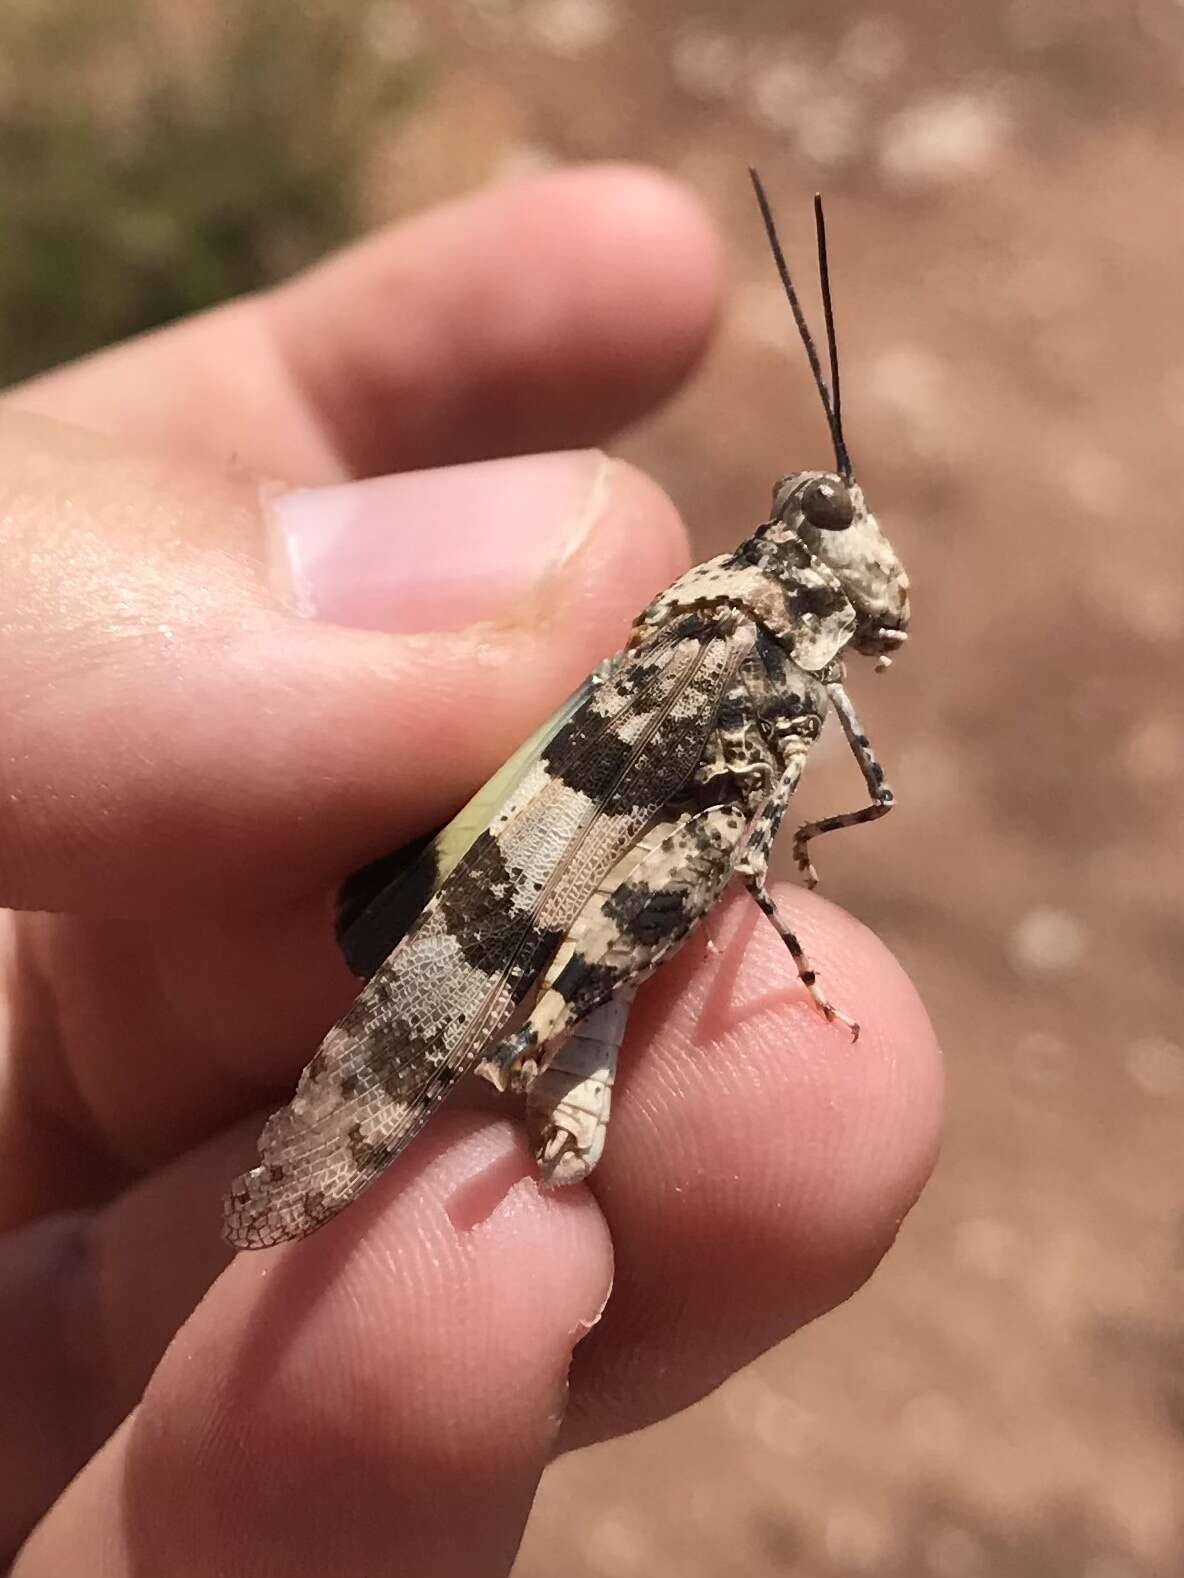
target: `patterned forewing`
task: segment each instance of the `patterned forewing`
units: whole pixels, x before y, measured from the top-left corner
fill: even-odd
[[[540,754],[611,671],[611,660],[590,676],[550,716],[521,748],[495,773],[442,829],[403,851],[381,857],[350,876],[339,891],[336,927],[338,943],[350,969],[364,980],[373,975],[403,939],[433,895],[492,820],[501,811]]]
[[[259,1140],[261,1164],[235,1182],[226,1203],[226,1237],[241,1247],[259,1247],[304,1235],[350,1202],[414,1136],[458,1079],[505,1029],[599,881],[668,799],[677,794],[695,767],[722,693],[748,648],[733,635],[713,626],[623,662],[560,729],[391,955],[329,1034],[303,1073],[293,1101],[268,1121]]]

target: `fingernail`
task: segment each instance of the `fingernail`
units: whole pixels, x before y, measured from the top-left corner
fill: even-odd
[[[302,614],[352,627],[402,633],[455,630],[486,621],[508,622],[537,615],[538,592],[587,537],[604,510],[610,490],[611,464],[600,451],[573,451],[477,463],[318,488],[297,489],[270,498],[275,569]]]

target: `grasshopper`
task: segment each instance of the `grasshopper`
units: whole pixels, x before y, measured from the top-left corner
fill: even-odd
[[[771,848],[814,741],[833,709],[862,774],[869,796],[862,808],[802,825],[792,841],[797,864],[811,888],[818,881],[808,848],[818,835],[881,818],[894,799],[844,686],[846,652],[862,653],[884,668],[907,637],[908,578],[857,484],[842,430],[837,349],[821,199],[814,198],[818,264],[830,365],[828,386],[786,262],[763,186],[751,171],[765,231],[822,402],[834,451],[835,469],[785,475],[773,489],[771,515],[737,549],[691,569],[641,611],[622,650],[606,660],[410,865],[394,856],[356,873],[341,892],[337,933],[348,962],[367,984],[306,1066],[291,1103],[268,1119],[259,1140],[260,1164],[235,1181],[226,1200],[225,1234],[237,1247],[263,1247],[306,1235],[350,1203],[410,1142],[464,1074],[476,1071],[500,1090],[526,1092],[527,1119],[544,1182],[567,1183],[587,1177],[601,1154],[616,1059],[633,990],[686,940],[736,878],[743,884],[783,939],[801,981],[822,1014],[858,1035],[858,1026],[827,1000],[796,936],[765,886]]]

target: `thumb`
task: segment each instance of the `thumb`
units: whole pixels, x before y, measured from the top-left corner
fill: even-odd
[[[632,614],[680,568],[684,543],[673,509],[643,476],[592,451],[541,455],[293,492],[126,451],[95,435],[6,410],[0,430],[0,905],[135,916],[158,912],[165,899],[246,905],[321,891],[346,868],[402,841],[446,813],[601,655],[619,645]]]

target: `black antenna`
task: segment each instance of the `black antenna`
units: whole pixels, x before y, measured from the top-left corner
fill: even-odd
[[[820,279],[827,329],[834,400],[824,378],[817,350],[804,316],[779,239],[769,203],[760,177],[751,166],[749,171],[772,253],[806,353],[825,412],[835,452],[837,470],[845,479],[851,480],[853,475],[850,458],[842,434],[839,418],[839,392],[836,342],[827,268],[825,227],[820,196],[815,196],[815,212],[818,247]]]
[[[837,344],[829,275],[825,219],[821,194],[815,192],[814,205],[819,276],[828,344],[831,378],[830,384],[833,430],[840,473],[850,481],[853,475],[842,429],[841,400]]]

